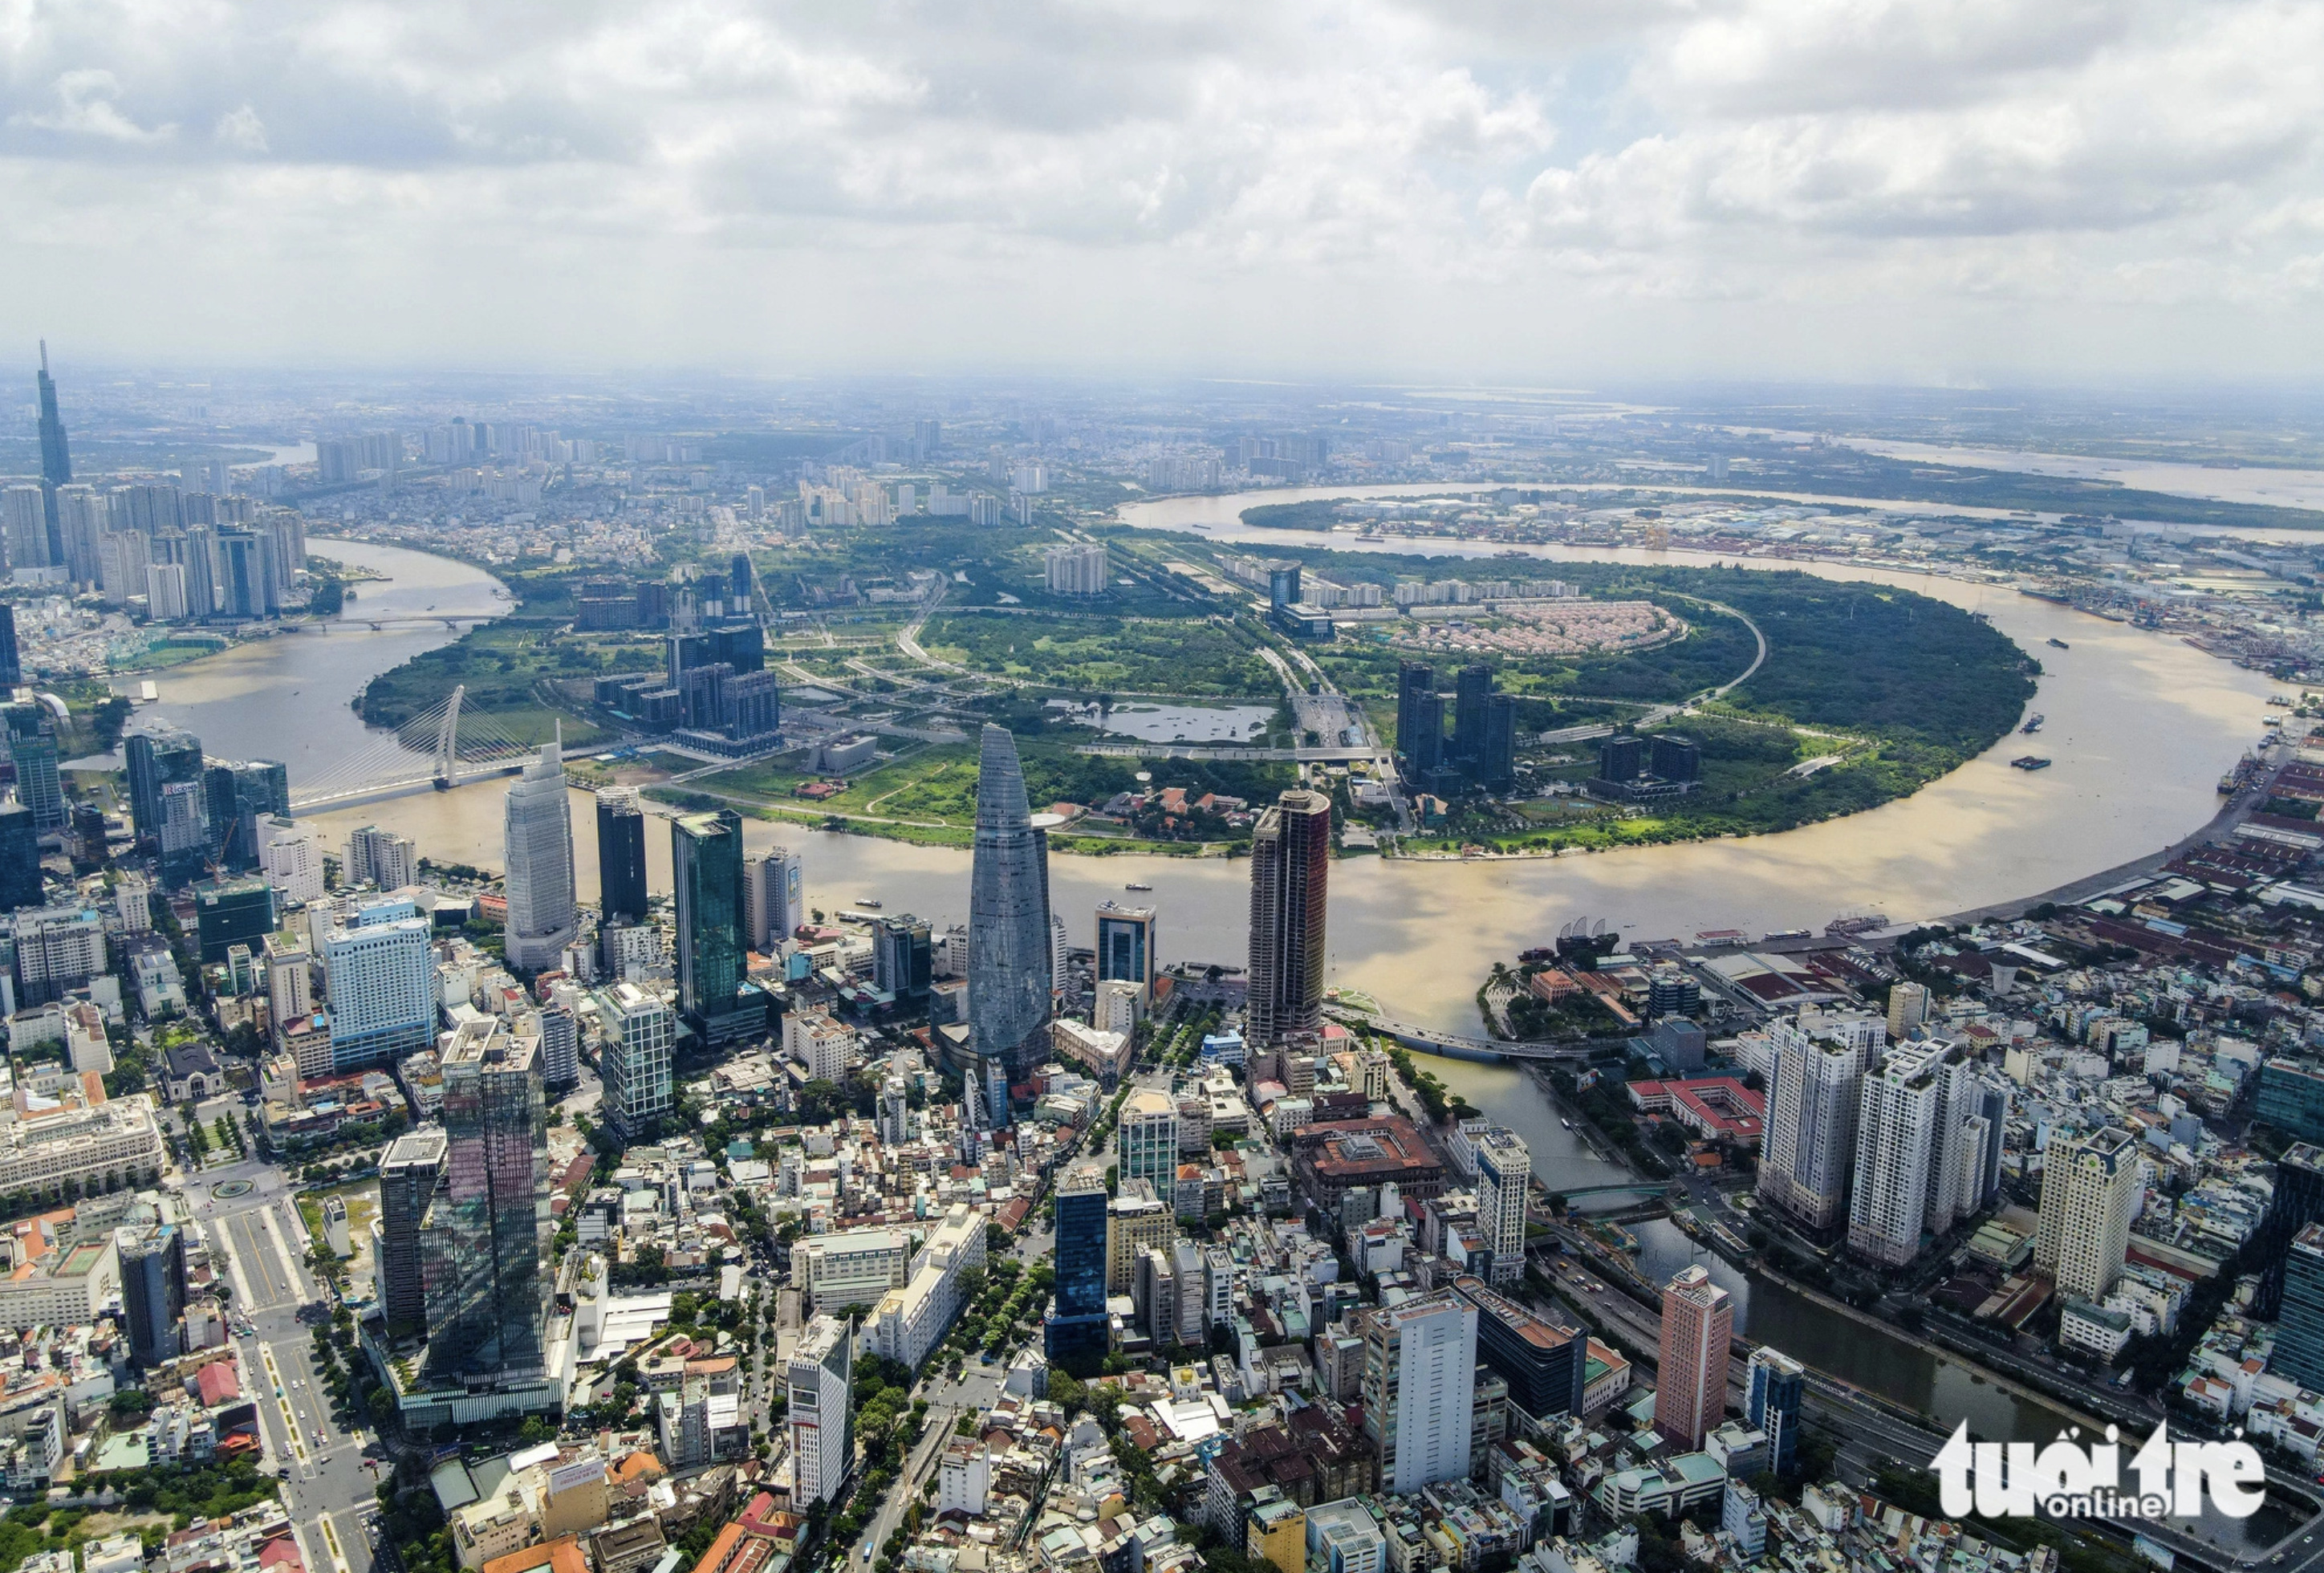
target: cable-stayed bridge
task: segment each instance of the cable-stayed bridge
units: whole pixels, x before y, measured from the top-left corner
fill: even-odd
[[[538,754],[538,745],[522,742],[489,715],[464,711],[464,684],[445,700],[410,718],[390,734],[337,762],[327,771],[294,784],[290,801],[293,814],[327,811],[429,790],[447,791],[467,782],[513,773]]]

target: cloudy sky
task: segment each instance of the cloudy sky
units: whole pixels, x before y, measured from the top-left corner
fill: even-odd
[[[95,357],[523,366],[654,365],[815,372],[973,369],[1509,380],[1751,374],[1947,382],[2310,375],[2324,347],[2324,4],[2294,0],[669,0],[626,5],[587,0],[0,0],[0,319]]]

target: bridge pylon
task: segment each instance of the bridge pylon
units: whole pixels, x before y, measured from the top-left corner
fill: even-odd
[[[456,686],[447,701],[437,744],[434,779],[438,791],[448,791],[457,784],[456,775],[458,739],[457,726],[465,694],[465,684]]]

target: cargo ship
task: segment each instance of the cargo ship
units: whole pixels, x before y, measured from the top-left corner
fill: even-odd
[[[2025,735],[2032,735],[2039,731],[2045,722],[2045,716],[2037,713],[2027,719],[2021,728],[2021,732]]]
[[[2051,646],[2061,650],[2067,650],[2070,648],[2068,643],[2054,637],[2051,637],[2045,642]]]
[[[2029,754],[2017,757],[2010,762],[2012,767],[2024,771],[2031,772],[2048,768],[2053,763],[2050,758]]]

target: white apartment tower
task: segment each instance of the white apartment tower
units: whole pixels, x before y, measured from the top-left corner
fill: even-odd
[[[787,1416],[794,1475],[792,1498],[795,1508],[833,1500],[847,1479],[853,1462],[851,1396],[853,1332],[848,1325],[828,1315],[816,1315],[801,1336],[787,1365]]]
[[[1108,563],[1106,548],[1099,542],[1061,544],[1048,548],[1045,555],[1047,589],[1056,594],[1091,596],[1102,594],[1107,587]]]
[[[1477,1369],[1477,1310],[1475,1305],[1448,1288],[1367,1313],[1364,1319],[1363,1420],[1380,1459],[1382,1490],[1408,1495],[1434,1482],[1466,1478],[1470,1472],[1471,1420]]]
[[[383,891],[395,890],[416,883],[418,853],[417,845],[411,838],[385,832],[374,826],[363,827],[350,835],[344,881],[351,886],[370,883]]]
[[[1771,1046],[1766,1127],[1757,1191],[1810,1228],[1827,1229],[1841,1222],[1854,1157],[1862,1077],[1886,1041],[1883,1022],[1865,1015],[1828,1016],[1809,1010],[1794,1021],[1775,1020],[1766,1029]]]
[[[1927,1214],[1932,1153],[1939,1121],[1941,1050],[1917,1044],[1894,1050],[1881,1067],[1862,1078],[1847,1241],[1850,1253],[1891,1266],[1906,1265],[1917,1256]]]
[[[558,742],[544,744],[538,757],[508,791],[504,804],[505,887],[508,907],[505,938],[506,960],[513,967],[534,970],[556,967],[577,933],[578,921],[569,797]]]
[[[1529,1151],[1522,1139],[1506,1129],[1492,1125],[1472,1141],[1476,1166],[1478,1221],[1492,1254],[1489,1282],[1497,1287],[1519,1283],[1524,1272],[1527,1189],[1531,1172]]]
[[[2143,1198],[2144,1162],[2133,1136],[2107,1127],[2072,1140],[2053,1138],[2046,1153],[2034,1253],[2035,1270],[2051,1274],[2059,1300],[2101,1303],[2121,1275],[2131,1225]]]

